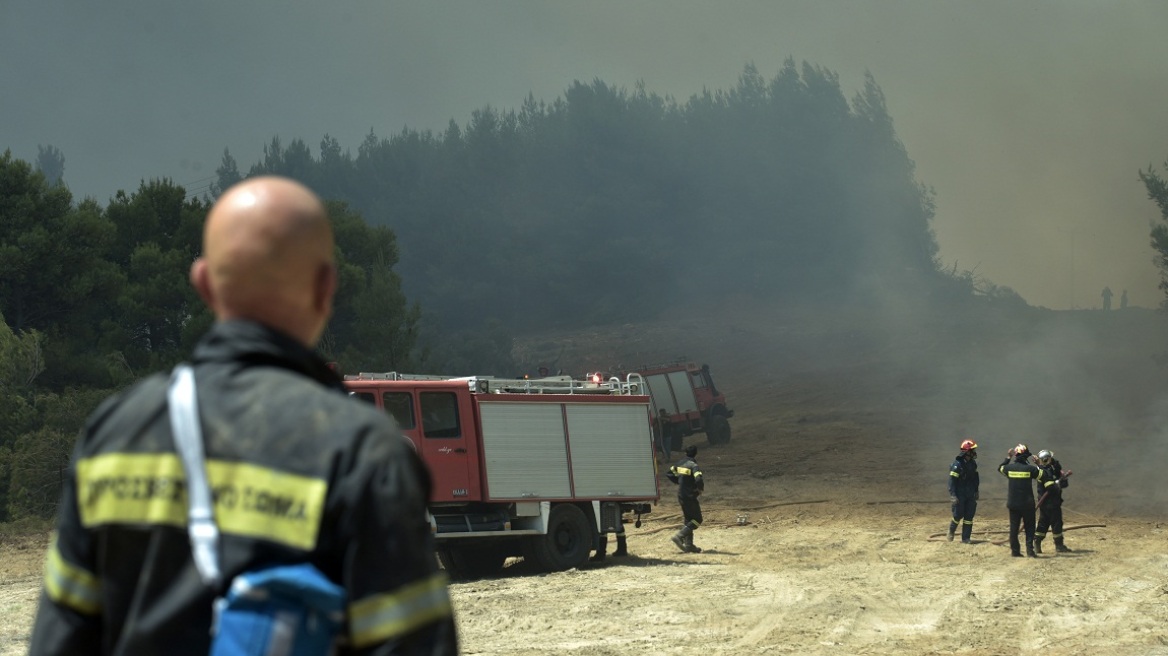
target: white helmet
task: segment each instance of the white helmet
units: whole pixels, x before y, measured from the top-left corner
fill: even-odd
[[[1054,455],[1052,451],[1048,450],[1041,450],[1037,456],[1039,463],[1045,465],[1049,464],[1052,460]]]

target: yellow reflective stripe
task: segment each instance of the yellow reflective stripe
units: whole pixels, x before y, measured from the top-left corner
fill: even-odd
[[[77,465],[77,492],[81,524],[88,528],[111,523],[140,523],[185,526],[187,513],[186,486],[181,461],[176,454],[131,454],[113,453],[80,460]]]
[[[95,575],[84,569],[68,563],[60,554],[55,536],[47,553],[44,583],[47,596],[56,603],[66,606],[84,614],[97,615],[101,609],[99,580]]]
[[[214,503],[215,520],[222,532],[264,539],[307,551],[315,548],[327,489],[326,480],[293,474],[254,464],[208,460],[206,466]],[[185,478],[180,458],[174,453],[148,454],[113,453],[82,459],[77,466],[78,502],[82,525],[88,527],[114,523],[186,525],[188,507]]]
[[[698,471],[693,473],[693,477],[696,479],[700,479],[703,477],[702,472]]]
[[[209,460],[207,464],[208,478],[215,501],[215,520],[222,532],[270,540],[308,551],[315,547],[327,491],[326,480],[293,474],[251,464]]]
[[[1057,485],[1057,481],[1048,481],[1044,483],[1044,487],[1049,487],[1053,485]]]
[[[368,597],[349,605],[349,628],[351,641],[357,649],[409,634],[427,624],[452,615],[452,608],[445,575],[438,573],[428,579],[410,584],[394,592]]]
[[[960,477],[960,473],[957,471],[951,471],[950,474],[953,477]]]
[[[1008,478],[1032,478],[1032,475],[1030,471],[1017,471],[1011,470],[1007,472]]]
[[[671,468],[677,475],[692,475],[692,470],[688,468],[684,467],[675,466]]]

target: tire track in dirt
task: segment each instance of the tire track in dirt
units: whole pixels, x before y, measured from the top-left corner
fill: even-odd
[[[0,580],[0,656],[26,654],[35,610],[39,597],[42,579],[38,574],[26,574]]]

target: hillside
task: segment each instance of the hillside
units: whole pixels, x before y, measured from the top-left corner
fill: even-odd
[[[943,474],[962,437],[978,440],[983,463],[995,467],[1007,449],[1019,442],[1053,450],[1076,470],[1076,501],[1101,512],[1139,515],[1164,508],[1168,493],[1156,470],[1168,452],[1168,365],[1168,315],[1136,307],[1114,312],[968,308],[938,311],[920,307],[761,307],[738,299],[698,316],[679,312],[676,319],[575,330],[522,338],[515,347],[519,361],[552,363],[568,372],[618,369],[622,366],[687,357],[708,363],[735,412],[731,447],[713,452],[733,468],[727,475],[830,475],[844,467],[849,481],[839,493],[867,498],[883,493],[936,500],[945,498]],[[1156,484],[1131,485],[1134,479]]]
[[[917,307],[763,307],[739,299],[697,315],[678,312],[669,320],[546,333],[517,340],[516,357],[578,373],[687,356],[708,363],[734,410],[732,442],[717,449],[694,437],[706,476],[705,523],[694,538],[703,554],[680,554],[668,539],[681,522],[672,487],[662,478],[662,500],[641,528],[628,527],[630,556],[555,574],[535,574],[513,560],[502,577],[451,585],[464,653],[485,655],[784,654],[1090,654],[1129,655],[1168,654],[1165,538],[1164,415],[1168,413],[1168,369],[1161,365],[1167,316],[1151,311],[1092,312],[927,310]],[[1067,543],[1075,552],[1015,560],[999,542],[1006,537],[1005,482],[995,471],[1005,451],[1019,441],[1053,450],[1074,473],[1066,495]],[[0,544],[5,621],[0,624],[0,654],[24,654],[39,583],[43,537]],[[980,442],[981,496],[972,545],[931,540],[949,525],[945,474],[960,441],[966,435]]]
[[[1032,654],[1168,654],[1164,545],[1164,416],[1168,409],[1168,371],[1162,363],[1166,316],[1155,311],[1081,312],[896,309],[851,307],[767,308],[732,302],[699,316],[538,336],[520,342],[516,353],[573,371],[687,356],[708,362],[735,410],[733,441],[716,449],[697,441],[708,482],[700,555],[680,555],[667,540],[681,518],[667,482],[657,514],[629,539],[634,558],[612,559],[585,572],[537,577],[516,576],[456,586],[468,653],[707,654]],[[1006,450],[1018,442],[1054,450],[1074,472],[1065,507],[1069,554],[1012,560],[1006,547],[1005,481],[995,471]],[[962,436],[980,442],[982,485],[973,546],[934,540],[949,525],[945,473]],[[506,637],[515,631],[540,637],[517,644]],[[538,610],[519,612],[526,596],[538,600]]]

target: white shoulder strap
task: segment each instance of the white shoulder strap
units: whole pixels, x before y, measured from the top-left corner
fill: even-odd
[[[203,440],[197,413],[198,407],[193,369],[188,365],[183,364],[174,368],[168,391],[168,402],[170,422],[178,453],[182,461],[186,478],[189,503],[188,528],[194,561],[204,584],[219,586],[221,578],[217,554],[219,532],[214,520],[210,491],[205,468]]]

